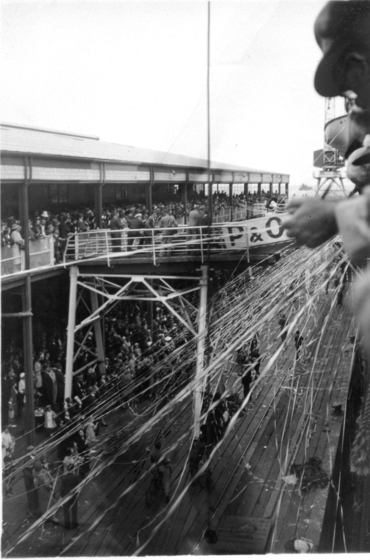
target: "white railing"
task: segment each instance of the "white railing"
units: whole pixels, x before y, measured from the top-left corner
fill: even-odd
[[[50,235],[36,240],[29,241],[30,251],[30,268],[32,269],[47,266],[52,266],[54,263],[54,236]],[[17,244],[9,246],[5,246],[1,248],[1,274],[4,276],[26,270],[25,265],[25,251]]]
[[[219,208],[214,212],[213,219],[213,223],[219,223],[237,221],[246,220],[264,216],[267,212],[266,207],[266,203],[257,203],[253,204],[247,204],[239,206],[232,206],[234,207],[227,206],[223,206]]]
[[[86,259],[106,258],[109,266],[113,258],[122,258],[126,259],[143,258],[157,264],[158,259],[169,257],[174,260],[178,257],[182,257],[190,255],[199,257],[203,263],[209,254],[228,254],[232,251],[244,251],[248,252],[251,248],[273,244],[289,240],[283,230],[281,216],[274,213],[270,213],[264,217],[242,222],[228,222],[210,226],[193,227],[189,226],[181,226],[177,228],[134,230],[130,229],[116,230],[95,230],[88,232],[73,234],[69,236],[63,260],[68,263]]]
[[[250,220],[227,222],[198,227],[182,225],[176,228],[133,230],[129,229],[117,230],[92,230],[88,232],[69,234],[63,256],[64,265],[84,259],[105,259],[110,266],[112,258],[142,258],[157,264],[158,259],[169,257],[174,260],[178,257],[195,256],[204,262],[209,254],[228,254],[235,251],[245,251],[249,256],[249,249],[287,241],[288,239],[282,228],[282,214],[268,212],[266,216]],[[30,241],[30,269],[55,265],[53,235],[38,240]],[[16,244],[10,247],[3,247],[1,254],[1,271],[3,277],[25,270],[24,251]]]

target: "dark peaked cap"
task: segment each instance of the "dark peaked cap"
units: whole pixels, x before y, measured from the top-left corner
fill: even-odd
[[[332,97],[343,94],[345,87],[343,68],[337,64],[341,59],[345,64],[345,56],[356,50],[363,50],[364,44],[369,44],[370,28],[369,30],[370,0],[338,0],[328,2],[319,14],[315,23],[314,30],[316,39],[324,55],[316,71],[314,83],[316,91],[324,97]]]

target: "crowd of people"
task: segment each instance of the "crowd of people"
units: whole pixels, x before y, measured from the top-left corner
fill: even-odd
[[[102,224],[102,229],[110,229],[112,221],[117,213],[121,229],[159,228],[162,218],[168,215],[178,222],[184,220],[185,214],[189,215],[195,208],[208,218],[209,212],[209,202],[207,197],[201,192],[196,199],[187,203],[186,213],[184,203],[176,199],[154,204],[151,212],[143,203],[114,205],[103,207]],[[70,208],[70,207],[64,209],[35,211],[29,221],[29,240],[32,241],[50,236],[54,236],[54,244],[57,261],[59,262],[69,234],[85,232],[97,229],[97,221],[94,209],[90,207]],[[19,218],[13,215],[1,218],[1,247],[10,247],[16,244],[23,248],[25,242]],[[262,189],[260,198],[257,192],[233,195],[232,206],[237,209],[245,209],[247,218],[247,208],[258,202],[264,202],[268,208],[275,205],[284,198],[275,191],[271,197]],[[223,192],[216,192],[213,196],[213,216],[218,216],[224,210],[230,207],[230,196]],[[138,214],[141,219],[140,227],[135,227]],[[204,225],[200,219],[199,225]]]
[[[64,367],[65,361],[66,341],[48,337],[45,347],[34,352],[33,386],[36,430],[43,431],[45,437],[59,442],[57,453],[60,464],[64,464],[67,457],[72,457],[75,462],[74,470],[81,479],[88,473],[92,449],[100,430],[106,426],[106,416],[118,406],[125,405],[126,401],[137,402],[141,399],[152,399],[161,392],[169,394],[171,387],[167,381],[165,389],[160,383],[161,377],[165,375],[167,366],[156,368],[157,364],[166,363],[166,357],[188,340],[189,335],[181,323],[164,305],[154,305],[152,325],[149,325],[147,302],[141,301],[119,303],[104,319],[105,363],[88,367],[93,355],[97,356],[94,334],[90,333],[84,341],[84,335],[76,335],[82,347],[74,366],[75,371],[82,370],[73,377],[72,397],[66,399],[64,394],[65,384]],[[22,348],[13,347],[3,353],[2,372],[3,427],[3,464],[7,478],[5,493],[9,496],[12,492],[12,467],[16,462],[14,454],[15,444],[14,429],[25,425],[26,376],[22,364]],[[25,482],[32,490],[29,495],[29,511],[31,516],[40,514],[39,508],[33,505],[37,493],[31,486],[30,478],[26,473]],[[195,307],[197,295],[189,295]],[[33,479],[38,466],[33,464]]]

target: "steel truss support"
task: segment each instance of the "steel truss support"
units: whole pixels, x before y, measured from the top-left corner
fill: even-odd
[[[100,375],[104,375],[106,373],[105,362],[105,355],[102,334],[100,315],[99,314],[99,318],[94,322],[94,331],[97,351],[98,363],[98,367]],[[96,313],[98,306],[98,294],[94,291],[90,291],[91,305],[93,313]]]
[[[73,372],[74,350],[74,335],[76,315],[77,281],[78,275],[78,268],[74,266],[70,268],[70,283],[69,306],[68,318],[67,337],[66,367],[65,382],[65,399],[71,397],[72,393],[72,380]]]
[[[322,176],[317,177],[316,195],[321,195],[324,199],[330,191],[332,195],[333,194],[340,197],[346,196],[346,192],[342,176],[338,173],[333,172],[333,176],[328,177]]]
[[[195,338],[199,337],[205,328],[205,312],[199,311],[187,300],[186,296],[200,290],[203,308],[206,308],[207,292],[207,267],[201,266],[202,277],[173,276],[129,275],[110,274],[99,276],[83,273],[76,267],[72,267],[70,271],[70,288],[66,367],[65,398],[71,397],[73,376],[98,363],[100,375],[105,373],[104,335],[102,327],[103,317],[122,301],[146,301],[150,306],[153,302],[162,303]],[[76,370],[75,363],[82,350],[91,355],[91,362]],[[183,280],[194,281],[197,285],[179,290],[170,285],[170,280]],[[202,353],[203,357],[197,361],[197,369],[204,360],[204,336],[203,333],[198,341],[198,352]],[[86,346],[86,341],[92,329],[94,329],[96,347],[92,350]],[[76,325],[76,314],[79,304],[87,315],[80,323]],[[76,340],[76,333],[85,329],[82,340]],[[89,298],[84,297],[86,290],[90,295],[91,309],[88,304]],[[98,295],[102,301],[99,305]]]

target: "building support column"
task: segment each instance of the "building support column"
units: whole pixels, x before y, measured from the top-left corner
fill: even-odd
[[[213,210],[213,182],[210,182],[208,185],[208,207],[210,224],[214,223],[213,222],[214,211]]]
[[[65,378],[65,399],[71,397],[72,393],[73,364],[74,358],[74,344],[76,315],[77,293],[78,268],[74,266],[70,270],[70,283],[69,306],[68,318],[67,337],[66,369]]]
[[[230,183],[229,186],[229,192],[230,210],[230,221],[233,221],[233,183]]]
[[[103,344],[102,329],[101,318],[99,314],[98,319],[94,323],[94,331],[96,347],[97,351],[98,363],[98,367],[100,375],[101,376],[106,374],[105,359],[104,342]],[[94,313],[98,310],[99,306],[98,301],[98,294],[94,291],[91,290],[90,292],[92,311]]]
[[[273,183],[270,183],[269,186],[269,190],[270,198],[272,197],[273,193]]]
[[[102,225],[103,203],[103,183],[98,183],[100,184],[96,185],[95,192],[95,212],[97,228],[102,230]]]
[[[202,395],[205,383],[204,374],[205,343],[206,341],[207,325],[206,321],[207,315],[207,295],[208,273],[208,266],[204,265],[201,266],[202,276],[200,280],[200,301],[198,323],[197,359],[196,366],[195,382],[194,401],[194,438],[199,439],[200,433],[200,419],[203,399]]]
[[[285,194],[286,198],[289,198],[289,183],[285,183]]]
[[[280,197],[281,194],[281,183],[279,183],[278,186],[278,193]]]
[[[99,183],[96,187],[95,192],[95,212],[97,228],[102,229],[103,202],[103,187],[105,183],[105,163],[101,161],[100,166],[100,179]]]
[[[184,209],[184,224],[187,224],[188,220],[187,205],[187,199],[188,201],[187,195],[188,183],[184,183],[182,186],[182,194]]]
[[[261,183],[258,183],[258,197],[260,203],[261,200]]]
[[[147,185],[146,192],[146,206],[150,216],[152,212],[152,205],[153,207],[152,198],[152,185],[153,187],[152,181]]]
[[[153,300],[149,300],[147,303],[147,310],[148,326],[150,333],[152,341],[153,339]],[[149,279],[147,279],[148,284],[153,287],[153,280]]]
[[[249,189],[249,183],[244,183],[244,194],[246,198],[247,199],[248,199]]]

